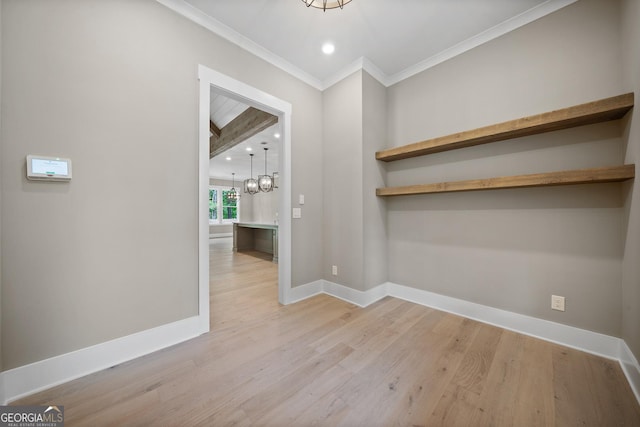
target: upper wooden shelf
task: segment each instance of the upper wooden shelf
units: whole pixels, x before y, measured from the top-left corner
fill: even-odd
[[[387,162],[483,144],[564,129],[619,119],[623,117],[634,105],[634,93],[629,93],[617,96],[549,112],[521,118],[497,124],[427,140],[403,146],[380,151],[376,153],[376,159]]]
[[[617,166],[534,174],[471,180],[414,185],[399,187],[379,188],[375,191],[377,196],[395,196],[453,192],[532,187],[556,186],[563,185],[586,184],[626,181],[635,177],[635,164]]]

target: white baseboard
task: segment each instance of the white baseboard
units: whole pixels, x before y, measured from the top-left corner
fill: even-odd
[[[639,403],[640,403],[640,365],[624,340],[620,340],[620,355],[619,360],[624,373],[627,378],[634,393]]]
[[[366,291],[361,291],[350,288],[349,287],[324,280],[323,283],[323,292],[327,294],[362,307],[365,307],[387,296],[386,284],[379,285]]]
[[[640,365],[626,344],[622,339],[574,327],[495,308],[463,300],[388,282],[363,292],[324,280],[320,280],[298,288],[307,292],[299,292],[294,301],[298,301],[320,293],[324,293],[357,305],[364,307],[386,296],[390,296],[458,315],[575,349],[618,361],[622,368],[639,403],[640,401]]]
[[[209,239],[221,238],[226,237],[232,237],[233,235],[234,234],[230,232],[228,233],[210,233],[209,235]]]
[[[388,282],[365,291],[360,291],[325,280],[319,280],[290,289],[290,302],[297,302],[322,293],[365,307],[385,297],[390,296],[448,312],[583,351],[619,361],[636,397],[640,403],[640,365],[624,341],[618,338],[470,302]],[[54,386],[110,367],[199,336],[199,317],[195,316],[90,347],[13,369],[0,373],[0,405]]]
[[[0,372],[0,405],[5,405],[7,404],[7,400],[5,394],[4,374],[5,373]]]
[[[319,280],[298,286],[291,289],[289,297],[289,303],[294,303],[322,293],[338,298],[361,307],[365,307],[387,295],[385,285],[380,285],[365,292],[357,290],[325,280]]]
[[[26,396],[81,377],[122,363],[193,338],[200,335],[199,322],[199,316],[192,317],[99,344],[16,368],[0,373],[0,403],[5,404]]]
[[[323,293],[323,280],[317,280],[300,286],[292,287],[289,293],[289,297],[287,303],[294,303],[306,299],[319,294]]]
[[[475,320],[562,345],[611,359],[618,359],[619,353],[619,338],[606,335],[541,319],[462,300],[426,291],[395,284],[387,283],[389,295],[398,298]]]

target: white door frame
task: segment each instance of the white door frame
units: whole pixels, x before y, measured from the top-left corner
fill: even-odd
[[[237,80],[202,65],[198,66],[198,76],[200,81],[199,92],[199,186],[198,194],[199,230],[198,248],[199,258],[199,326],[201,334],[210,331],[209,253],[208,193],[209,185],[209,147],[210,93],[212,86],[225,96],[235,99],[254,107],[278,116],[281,127],[281,152],[279,156],[279,190],[282,194],[279,198],[278,263],[278,299],[281,304],[288,304],[291,290],[291,126],[292,105],[289,103]]]

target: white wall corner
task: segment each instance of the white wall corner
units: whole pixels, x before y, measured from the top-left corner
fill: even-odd
[[[620,340],[620,348],[619,361],[624,373],[628,380],[638,402],[640,405],[640,365],[632,352],[624,340]]]
[[[123,337],[54,357],[2,372],[0,376],[0,402],[4,404],[63,383],[94,373],[196,337],[200,334],[200,322],[199,315]]]

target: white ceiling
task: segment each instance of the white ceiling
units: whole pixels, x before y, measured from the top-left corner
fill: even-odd
[[[354,67],[363,67],[384,84],[389,85],[557,10],[578,0],[353,0],[342,9],[326,10],[307,8],[301,0],[157,0],[162,3],[237,44],[317,87],[323,89],[354,71]],[[335,53],[329,56],[321,53],[321,45],[328,40],[336,45]]]
[[[342,9],[324,11],[308,7],[300,0],[156,0],[168,7],[321,90],[325,89],[358,69],[363,68],[385,85],[388,86],[575,2],[576,0],[353,0]],[[254,177],[264,172],[264,154],[261,143],[267,141],[269,173],[277,170],[279,142],[274,136],[278,129],[277,124],[210,160],[210,176],[229,180],[233,171],[240,181],[249,177],[249,157],[246,148],[252,147],[254,155]],[[249,106],[212,92],[211,117],[220,129]],[[332,56],[321,53],[322,44],[328,41],[337,46]]]

